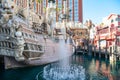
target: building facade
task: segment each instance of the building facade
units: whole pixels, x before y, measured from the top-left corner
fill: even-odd
[[[56,7],[61,9],[63,14],[64,12],[64,7],[65,7],[70,11],[68,12],[70,19],[69,17],[69,21],[82,22],[83,20],[82,7],[82,0],[66,0],[66,4],[64,1],[65,0],[56,0]],[[58,15],[59,11],[56,11],[56,17],[57,15],[56,20],[59,21],[59,16]],[[66,5],[67,6],[64,5],[65,3]]]
[[[96,35],[94,41],[94,45],[95,43],[96,47],[101,47],[103,49],[107,48],[109,51],[111,48],[112,52],[113,53],[116,49],[116,51],[120,51],[120,15],[118,14],[110,14],[110,15],[106,17],[106,19],[102,22],[103,23],[97,26],[96,27]]]
[[[68,11],[67,15],[68,13],[69,15],[69,21],[82,22],[83,21],[82,6],[82,0],[55,0],[56,10],[56,19],[57,23],[59,21],[61,21],[60,17],[61,16],[59,15],[64,13],[65,6]],[[34,10],[35,13],[40,14],[45,14],[46,12],[46,8],[49,4],[48,5],[48,0],[16,0],[11,0],[14,1],[18,6],[22,6],[23,8],[27,7],[27,5],[28,1],[30,2],[30,8]]]

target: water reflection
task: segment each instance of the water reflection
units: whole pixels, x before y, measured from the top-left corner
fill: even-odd
[[[101,59],[90,57],[83,55],[74,55],[68,59],[69,63],[69,65],[75,65],[82,66],[86,73],[87,72],[89,75],[89,79],[86,80],[120,80],[120,62],[116,62],[115,64],[115,62],[111,64],[109,61],[105,61],[104,59]],[[40,72],[44,71],[44,67],[47,65],[43,66],[45,65],[41,66],[33,67],[18,69],[14,69],[4,70],[0,70],[0,80],[34,80],[36,79],[36,75]],[[40,80],[43,80],[41,77]],[[56,63],[59,64],[59,62]]]
[[[90,75],[92,76],[96,74],[100,74],[108,78],[108,80],[119,80],[120,78],[120,66],[119,62],[115,63],[114,61],[111,65],[109,62],[102,59],[99,59],[90,57],[86,57],[82,55],[74,55],[72,58],[72,62],[74,63],[75,62],[77,64],[82,64]]]

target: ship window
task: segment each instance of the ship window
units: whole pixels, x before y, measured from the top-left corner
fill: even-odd
[[[12,43],[10,41],[9,46],[11,49],[12,47]]]
[[[34,38],[34,36],[32,35],[33,40]]]
[[[6,34],[9,34],[8,29],[5,29]]]
[[[2,43],[0,41],[0,47],[2,47]]]
[[[32,44],[30,44],[30,50],[34,50],[34,48]]]
[[[2,42],[0,42],[0,47],[2,47]]]
[[[7,29],[4,29],[4,33],[7,34]]]
[[[29,34],[25,33],[25,36],[28,37],[28,35]]]
[[[11,48],[15,49],[14,48],[14,45],[15,44],[11,43]]]
[[[24,36],[25,38],[26,36],[25,32],[24,34],[23,32]]]
[[[0,33],[2,33],[2,29],[0,27]]]
[[[40,45],[38,45],[39,51],[42,51],[42,46]]]
[[[11,48],[11,43],[9,41],[8,45],[9,43],[9,48]]]
[[[25,44],[24,49],[27,50],[28,50],[28,48],[27,44]]]
[[[36,50],[39,50],[38,46],[36,44],[35,46]]]
[[[2,27],[2,33],[4,33],[4,29]]]
[[[3,42],[1,42],[1,47],[3,47]]]
[[[29,34],[30,38],[32,38],[31,34],[30,36]]]
[[[35,38],[35,36],[32,37]]]
[[[9,43],[7,42],[6,41],[6,46],[9,47]]]
[[[6,47],[6,42],[2,43],[4,44],[4,47]]]
[[[22,36],[24,36],[24,33],[22,31]]]
[[[10,34],[10,29],[8,29],[8,34]]]
[[[33,50],[36,50],[34,43],[33,46],[32,44]]]

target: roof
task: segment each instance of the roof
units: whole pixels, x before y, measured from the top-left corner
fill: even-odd
[[[107,19],[109,20],[112,16],[117,16],[119,14],[110,14]]]

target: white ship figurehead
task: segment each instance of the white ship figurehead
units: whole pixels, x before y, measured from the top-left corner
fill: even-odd
[[[16,43],[18,46],[19,53],[14,54],[16,55],[15,59],[18,61],[22,61],[26,58],[24,58],[22,52],[23,54],[24,46],[24,42],[25,44],[24,39],[24,37],[23,39],[22,33],[20,29],[22,28],[20,27],[19,27],[16,32],[15,35],[17,39],[17,43]]]
[[[21,37],[22,36],[22,32],[21,31],[17,31],[15,34],[16,37]]]

